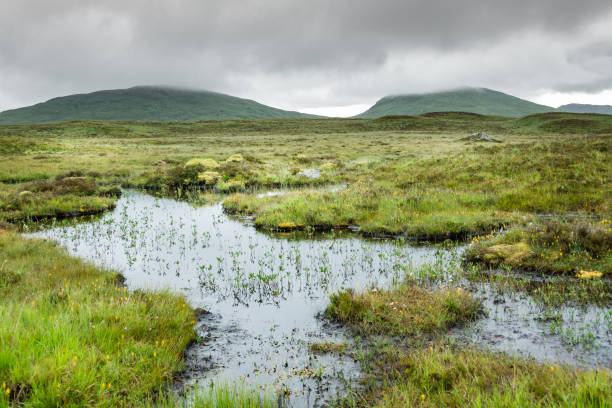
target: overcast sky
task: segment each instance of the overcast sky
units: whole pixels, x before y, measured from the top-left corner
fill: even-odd
[[[0,2],[0,111],[43,101],[55,96],[148,84],[163,84],[212,90],[248,98],[280,108],[330,115],[349,115],[361,112],[386,94],[424,92],[466,86],[483,86],[554,106],[571,102],[612,104],[612,0],[519,0],[507,1],[485,0],[339,0],[333,1],[305,0],[222,0],[4,0]]]

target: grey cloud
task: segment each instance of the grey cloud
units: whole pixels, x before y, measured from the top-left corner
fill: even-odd
[[[596,89],[610,84],[610,62],[605,39],[612,31],[589,34],[589,27],[606,21],[611,23],[612,2],[596,0],[577,2],[568,0],[514,1],[466,0],[460,2],[444,0],[376,1],[367,0],[308,1],[284,0],[208,1],[186,0],[55,0],[22,0],[0,2],[0,110],[7,104],[27,104],[61,94],[150,83],[172,84],[218,90],[290,107],[363,103],[390,92],[419,91],[447,86],[482,85],[530,94],[535,89]],[[428,62],[443,61],[447,67],[431,69],[423,65],[423,54]],[[537,38],[536,43],[521,42],[521,38]],[[501,67],[496,61],[504,61],[508,66]],[[395,70],[389,67],[403,61]]]

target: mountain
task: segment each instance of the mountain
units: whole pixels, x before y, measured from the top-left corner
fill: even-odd
[[[387,96],[379,100],[368,110],[356,116],[360,118],[374,118],[391,115],[418,115],[433,112],[468,112],[486,115],[491,115],[511,117],[522,117],[530,114],[554,111],[552,107],[538,104],[496,91],[484,88],[463,88],[449,91],[420,94],[408,94]]]
[[[558,107],[557,110],[562,112],[579,113],[590,113],[605,114],[612,115],[612,105],[601,105],[579,104],[569,104]]]
[[[214,92],[158,86],[137,86],[126,89],[104,90],[86,94],[77,94],[54,98],[42,103],[17,109],[9,110],[0,113],[0,124],[20,124],[54,122],[77,120],[113,120],[136,121],[184,121],[215,120],[245,118],[303,118],[316,116],[278,109],[249,100]]]

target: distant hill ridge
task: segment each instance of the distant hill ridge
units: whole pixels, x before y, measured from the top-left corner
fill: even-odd
[[[81,120],[154,121],[175,121],[186,122],[204,120],[217,120],[257,118],[264,119],[309,118],[322,117],[297,112],[278,109],[250,100],[210,91],[164,86],[137,86],[125,89],[105,90],[82,94],[77,94],[54,98],[31,106],[0,112],[0,124],[27,124]],[[575,104],[564,105],[557,109],[525,100],[497,91],[485,88],[462,88],[440,92],[392,95],[384,97],[356,118],[378,118],[392,116],[411,116],[444,112],[461,112],[491,116],[522,117],[538,113],[555,112],[612,114],[612,106]]]
[[[552,107],[541,105],[486,88],[463,88],[459,89],[432,93],[390,95],[379,100],[372,107],[356,117],[363,118],[374,118],[391,115],[419,115],[432,112],[467,112],[488,115],[511,117],[520,117],[532,114],[555,111]]]
[[[42,103],[17,109],[9,110],[0,113],[0,124],[21,124],[55,122],[75,120],[172,121],[183,121],[214,120],[249,118],[304,118],[317,116],[270,107],[251,100],[209,91],[185,89],[165,86],[137,86],[125,89],[105,90],[84,94],[77,94],[54,98]]]
[[[612,105],[603,105],[581,104],[569,104],[561,106],[556,110],[563,112],[576,113],[590,113],[605,114],[612,115]]]

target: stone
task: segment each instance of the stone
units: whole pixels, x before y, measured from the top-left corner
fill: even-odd
[[[311,179],[317,179],[321,177],[321,172],[317,169],[311,169],[307,170],[303,170],[297,173],[297,176],[304,177]]]

